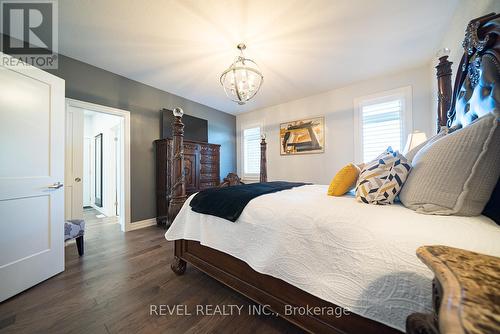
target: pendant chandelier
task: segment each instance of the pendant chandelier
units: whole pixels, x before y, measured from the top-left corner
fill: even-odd
[[[249,100],[254,97],[261,87],[263,81],[263,77],[256,63],[250,59],[244,57],[243,52],[246,48],[245,44],[241,43],[236,46],[240,50],[240,54],[230,66],[228,69],[223,72],[220,78],[220,82],[224,89],[227,96],[233,101],[241,105],[245,104]]]

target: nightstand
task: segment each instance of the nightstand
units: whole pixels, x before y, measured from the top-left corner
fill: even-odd
[[[431,314],[414,313],[407,318],[406,327],[407,334],[487,334],[500,333],[500,258],[445,246],[422,246],[417,251],[417,256],[436,274],[433,283],[433,305],[435,312]]]

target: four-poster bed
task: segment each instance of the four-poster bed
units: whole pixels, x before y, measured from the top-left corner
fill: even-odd
[[[202,245],[197,241],[181,239],[175,240],[174,261],[171,267],[176,274],[182,275],[185,271],[188,262],[209,275],[256,302],[267,306],[284,318],[305,330],[316,333],[332,332],[337,333],[399,333],[400,331],[386,324],[352,313],[347,316],[337,317],[325,314],[290,314],[286,312],[286,305],[301,306],[313,306],[337,308],[337,306],[280,279],[256,271],[245,262],[218,250]],[[500,15],[491,14],[472,21],[468,26],[464,43],[465,52],[457,74],[453,91],[451,87],[451,65],[446,56],[441,57],[437,66],[438,94],[438,125],[443,126],[460,125],[465,127],[471,122],[498,107],[500,90],[493,85],[500,82]],[[174,126],[173,137],[174,143],[173,168],[174,182],[169,210],[169,221],[173,221],[186,199],[183,171],[183,125],[181,120],[182,114],[178,112]],[[265,138],[262,142],[261,169],[261,181],[267,180],[265,149]],[[408,330],[414,333],[432,332],[425,326],[419,327],[418,320]],[[233,184],[240,179],[231,178],[224,182],[225,186]],[[320,259],[309,258],[310,263],[314,263]]]

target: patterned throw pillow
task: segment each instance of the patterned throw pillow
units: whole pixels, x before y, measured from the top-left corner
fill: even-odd
[[[381,205],[392,204],[400,191],[411,169],[411,166],[403,155],[398,152],[392,152],[392,149],[388,149],[373,161],[366,164],[359,177],[356,188],[356,199],[361,202],[369,204],[376,204]]]

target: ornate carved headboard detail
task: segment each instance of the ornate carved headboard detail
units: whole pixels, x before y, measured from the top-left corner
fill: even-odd
[[[451,87],[446,87],[446,83],[440,77],[440,69],[438,64],[438,80],[440,91],[439,99],[441,110],[449,102],[449,106],[445,121],[443,112],[439,112],[439,124],[444,125],[461,127],[466,126],[476,119],[495,110],[500,111],[500,66],[500,15],[492,13],[473,20],[468,24],[463,42],[464,54],[459,65],[451,98],[447,100],[446,92],[451,91]],[[443,69],[441,69],[441,77],[443,74]]]
[[[463,43],[464,54],[459,65],[452,93],[451,95],[451,62],[447,61],[447,56],[440,57],[437,67],[438,91],[438,122],[439,126],[458,127],[465,127],[478,118],[492,112],[500,113],[500,14],[492,13],[473,20],[467,26]],[[500,205],[500,179],[482,213],[500,224],[498,209]]]

